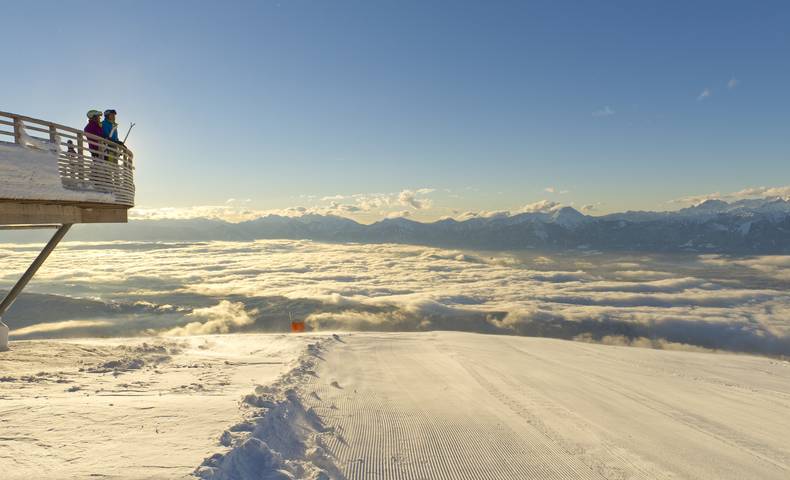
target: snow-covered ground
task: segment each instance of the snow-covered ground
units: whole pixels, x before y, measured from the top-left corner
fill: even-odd
[[[28,148],[0,141],[0,198],[6,199],[51,200],[112,203],[116,200],[112,194],[95,191],[88,182],[84,183],[79,191],[64,188],[58,168],[58,156],[53,145],[28,138],[27,142],[41,144],[39,149]]]
[[[790,469],[790,362],[755,356],[655,350],[536,338],[443,332],[418,333],[356,333],[337,336],[236,335],[149,339],[44,341],[16,342],[11,351],[0,354],[0,470],[5,478],[83,478],[93,474],[116,478],[182,478],[193,473],[205,479],[330,479],[516,479],[736,478],[787,479]]]
[[[11,351],[0,352],[0,473],[2,479],[73,478],[182,478],[187,476],[208,456],[217,451],[219,437],[223,430],[240,419],[239,401],[259,384],[270,383],[295,366],[306,345],[315,339],[309,336],[260,335],[227,335],[205,337],[126,339],[95,339],[13,342]]]

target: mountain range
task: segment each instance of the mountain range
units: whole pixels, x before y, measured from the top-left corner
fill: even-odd
[[[69,240],[192,241],[224,240],[231,241],[246,241],[258,239],[307,239],[319,241],[374,243],[403,243],[447,247],[491,250],[544,249],[587,249],[605,251],[618,250],[664,252],[683,252],[762,254],[790,254],[790,199],[767,198],[734,201],[708,200],[692,207],[667,212],[631,211],[600,216],[585,215],[571,207],[558,207],[540,212],[480,216],[463,220],[447,218],[426,224],[405,218],[386,219],[367,225],[340,216],[309,214],[297,217],[270,215],[238,223],[206,218],[131,221],[128,225],[80,225],[70,233]],[[0,241],[44,240],[40,232],[18,234],[3,234]]]

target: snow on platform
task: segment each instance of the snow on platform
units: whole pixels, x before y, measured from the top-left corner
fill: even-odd
[[[790,362],[763,357],[640,349],[535,338],[443,332],[422,333],[358,333],[335,336],[232,335],[155,340],[33,342],[18,342],[11,355],[0,353],[0,415],[0,469],[6,478],[68,478],[98,475],[121,478],[182,478],[192,472],[202,479],[669,479],[790,478]]]
[[[87,182],[78,190],[64,188],[58,168],[58,154],[53,150],[27,148],[17,145],[0,142],[0,199],[9,200],[37,200],[60,201],[94,203],[115,203],[115,198],[112,194],[91,190],[91,185]]]

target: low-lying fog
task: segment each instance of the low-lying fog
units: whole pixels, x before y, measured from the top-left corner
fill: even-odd
[[[5,318],[16,338],[219,333],[234,331],[283,331],[288,329],[289,314],[318,330],[418,330],[445,329],[544,336],[662,348],[709,349],[790,355],[790,256],[738,257],[687,255],[603,254],[586,251],[559,253],[532,252],[504,253],[467,252],[403,245],[326,244],[309,241],[273,240],[244,243],[212,242],[197,243],[67,242],[58,248]],[[40,245],[0,244],[0,290],[9,289],[40,250]]]

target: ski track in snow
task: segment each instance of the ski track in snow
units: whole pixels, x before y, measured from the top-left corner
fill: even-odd
[[[329,352],[308,387],[313,390],[304,398],[335,433],[326,439],[326,450],[346,479],[554,479],[787,478],[790,474],[790,442],[785,433],[790,425],[790,370],[787,363],[759,357],[674,352],[583,344],[555,340],[441,332],[421,334],[356,334],[347,336]]]

